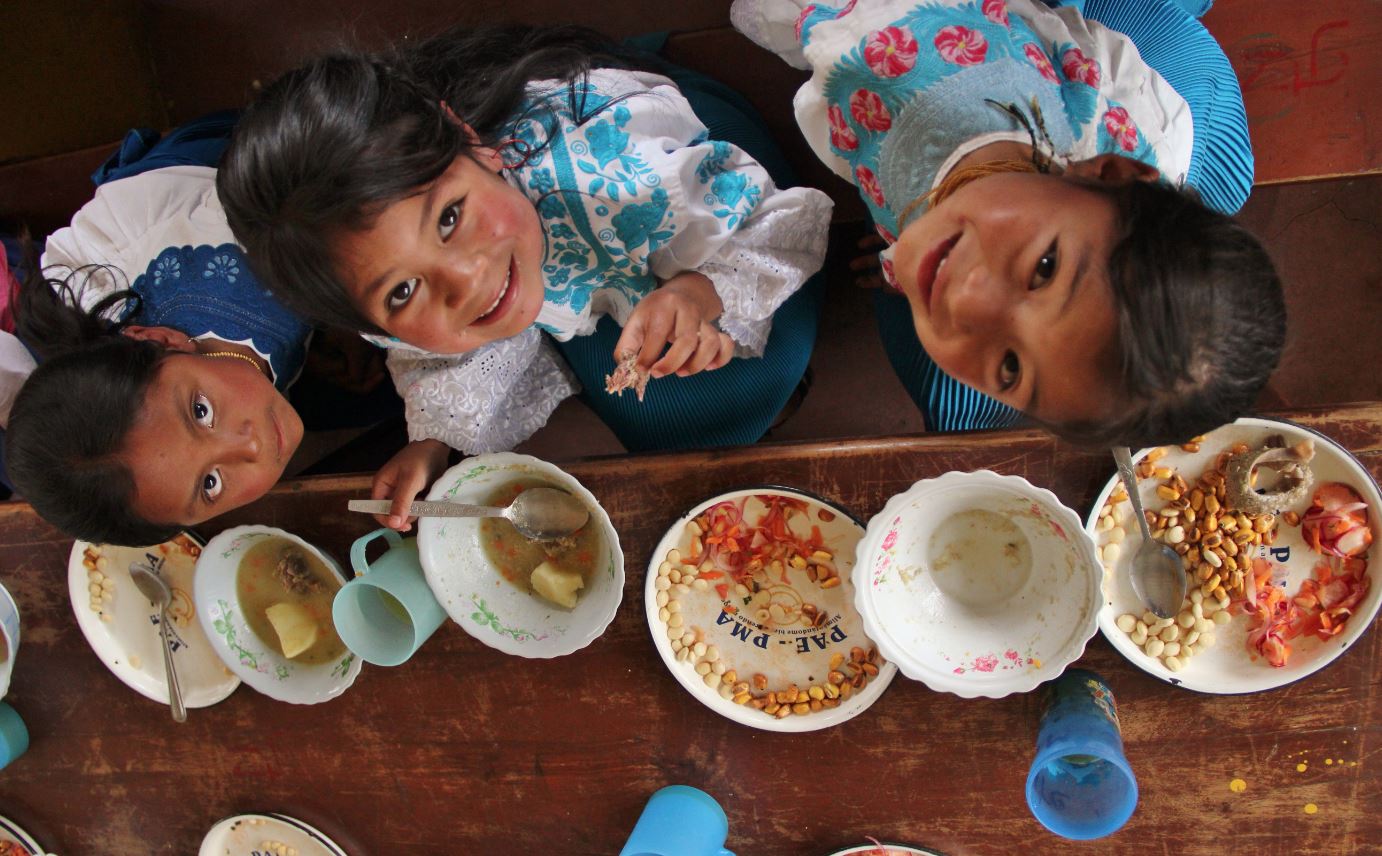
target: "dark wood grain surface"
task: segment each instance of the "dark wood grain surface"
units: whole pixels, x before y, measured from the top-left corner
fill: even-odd
[[[955,854],[1064,853],[1346,854],[1382,852],[1382,637],[1372,631],[1328,668],[1289,687],[1249,696],[1207,696],[1172,688],[1136,670],[1097,636],[1079,663],[1105,675],[1119,701],[1127,755],[1140,780],[1141,802],[1127,827],[1105,840],[1080,845],[1050,835],[1030,816],[1022,794],[1040,716],[1037,693],[966,701],[900,677],[864,715],[824,732],[792,736],[749,729],[711,713],[673,681],[655,652],[640,603],[648,555],[668,525],[697,500],[755,482],[798,486],[826,496],[865,519],[913,481],[950,471],[986,468],[1025,476],[1083,513],[1113,469],[1107,457],[1077,452],[1037,433],[1022,431],[960,436],[930,435],[571,462],[564,467],[591,489],[609,511],[626,551],[628,578],[623,605],[610,629],[588,649],[548,662],[500,655],[448,622],[404,667],[367,667],[347,694],[323,705],[294,707],[244,688],[176,726],[165,709],[123,686],[96,658],[77,627],[67,595],[65,568],[70,544],[20,503],[0,506],[0,577],[21,605],[24,635],[9,697],[33,732],[30,751],[0,773],[0,812],[20,821],[57,854],[192,853],[215,820],[241,811],[282,811],[318,825],[354,854],[617,854],[649,794],[665,784],[688,783],[714,794],[730,815],[730,847],[742,856],[814,856],[875,836]],[[250,521],[282,526],[344,559],[350,541],[372,528],[368,517],[344,512],[346,498],[367,495],[367,475],[290,481],[203,534]],[[1338,440],[1382,476],[1382,402],[1285,414]],[[1228,789],[1235,776],[1248,784],[1242,795]]]

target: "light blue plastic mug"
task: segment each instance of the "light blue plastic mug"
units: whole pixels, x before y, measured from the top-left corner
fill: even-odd
[[[406,661],[438,629],[446,615],[427,583],[419,560],[416,539],[404,539],[393,529],[381,528],[356,540],[350,550],[351,565],[357,576],[342,587],[333,601],[333,621],[340,638],[350,650],[369,663],[384,666],[396,666]],[[382,535],[389,544],[389,550],[372,564],[366,561],[367,544]]]
[[[735,856],[724,846],[729,829],[726,814],[712,796],[696,788],[683,785],[672,785],[659,790],[651,796],[620,856]]]

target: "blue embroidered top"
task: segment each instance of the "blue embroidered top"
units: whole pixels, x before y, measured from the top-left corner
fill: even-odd
[[[461,355],[433,354],[391,338],[366,337],[390,349],[388,363],[406,407],[410,439],[438,439],[471,454],[511,448],[541,426],[562,399],[579,390],[542,331],[562,341],[592,332],[601,314],[625,324],[634,306],[663,280],[685,271],[698,271],[710,278],[725,308],[717,324],[736,341],[741,355],[760,355],[770,332],[773,313],[822,264],[832,203],[823,192],[807,188],[777,189],[763,167],[736,146],[712,139],[670,80],[650,73],[597,68],[579,93],[547,81],[530,84],[529,98],[547,109],[524,114],[512,127],[514,161],[503,176],[532,200],[543,226],[545,300],[532,329]]]
[[[115,291],[131,288],[141,297],[138,305],[127,304],[119,310],[143,325],[172,327],[194,339],[211,338],[248,345],[268,361],[276,387],[286,389],[297,377],[304,363],[312,328],[276,301],[252,273],[228,226],[215,189],[215,169],[177,165],[102,184],[69,225],[49,236],[42,262],[57,274],[91,265],[107,265],[82,280],[81,302],[88,308]]]

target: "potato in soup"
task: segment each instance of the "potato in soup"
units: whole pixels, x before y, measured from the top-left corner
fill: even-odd
[[[248,626],[264,643],[288,658],[305,665],[331,662],[345,655],[347,649],[336,632],[332,619],[332,602],[342,583],[330,569],[298,545],[284,538],[268,537],[253,545],[244,555],[237,570],[237,596]]]

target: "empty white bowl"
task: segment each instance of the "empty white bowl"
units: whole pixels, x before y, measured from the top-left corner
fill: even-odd
[[[474,638],[503,652],[531,658],[553,658],[584,648],[601,635],[612,621],[623,596],[624,564],[618,536],[604,509],[585,487],[558,467],[534,457],[511,453],[496,453],[467,458],[443,474],[432,487],[427,499],[483,505],[492,493],[505,484],[523,478],[534,478],[565,490],[582,500],[592,514],[588,526],[599,526],[603,555],[596,557],[595,570],[572,609],[561,608],[508,582],[488,558],[480,540],[480,518],[429,517],[418,520],[418,552],[429,586],[450,617]]]
[[[853,575],[856,603],[867,633],[904,674],[937,690],[968,697],[998,697],[1029,690],[1058,675],[1081,654],[1097,627],[1102,572],[1093,543],[1074,511],[1062,505],[1050,491],[1035,487],[1021,477],[979,471],[970,473],[954,472],[919,482],[893,498],[870,522],[858,549]]]
[[[246,622],[237,597],[236,578],[241,559],[251,546],[269,538],[285,538],[317,558],[344,583],[348,579],[330,556],[297,536],[271,526],[249,525],[226,530],[208,541],[198,560],[194,580],[194,603],[205,634],[222,660],[245,684],[273,698],[291,703],[310,704],[328,700],[339,695],[354,682],[361,669],[361,660],[347,649],[339,660],[317,664],[305,664],[289,659],[259,638]]]

